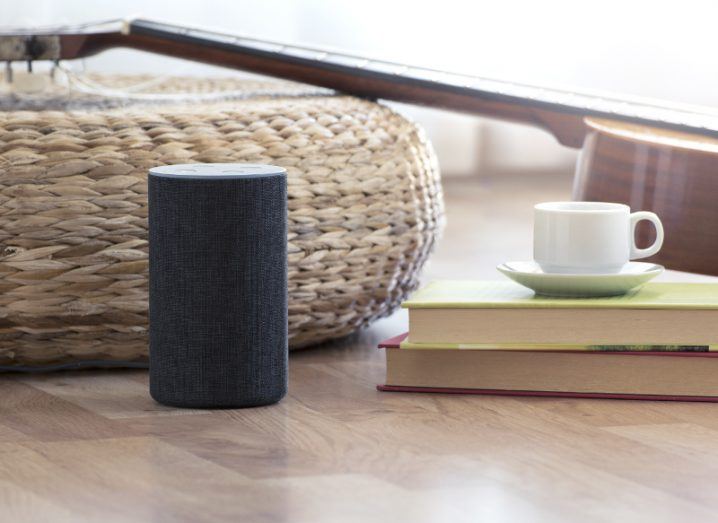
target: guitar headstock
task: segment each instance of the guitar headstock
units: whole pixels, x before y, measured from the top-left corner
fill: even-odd
[[[14,29],[0,28],[0,61],[9,62],[16,61],[55,60],[80,58],[94,54],[108,47],[108,41],[124,35],[130,22],[118,19],[107,21],[71,26],[63,26],[23,29]]]

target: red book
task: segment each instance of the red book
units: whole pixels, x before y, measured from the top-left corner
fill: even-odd
[[[718,402],[718,352],[641,351],[499,350],[450,349],[442,348],[402,349],[399,344],[406,339],[407,333],[383,341],[378,347],[385,349],[387,360],[387,384],[376,387],[381,391],[468,394],[651,400]]]

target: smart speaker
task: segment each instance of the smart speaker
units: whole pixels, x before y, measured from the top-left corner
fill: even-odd
[[[287,230],[286,171],[281,167],[249,164],[187,164],[158,167],[149,171],[150,373],[150,394],[156,401],[170,406],[200,408],[224,408],[257,406],[278,402],[287,391]]]

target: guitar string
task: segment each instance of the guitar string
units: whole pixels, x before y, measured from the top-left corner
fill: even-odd
[[[111,87],[94,80],[86,75],[79,75],[59,62],[55,67],[65,75],[68,81],[68,86],[82,93],[135,102],[145,101],[154,102],[205,102],[262,98],[268,97],[273,98],[313,96],[326,96],[335,94],[335,92],[327,89],[316,87],[308,88],[301,84],[294,84],[290,82],[282,82],[284,89],[271,88],[257,89],[250,92],[236,89],[203,93],[150,93],[137,92],[170,81],[172,77],[167,75],[123,87]]]

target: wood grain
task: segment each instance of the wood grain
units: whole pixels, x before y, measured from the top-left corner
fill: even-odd
[[[248,410],[180,411],[156,405],[147,394],[147,374],[142,371],[96,371],[0,376],[0,500],[3,521],[209,521],[290,522],[563,521],[704,521],[718,518],[718,493],[712,483],[718,472],[718,405],[702,404],[379,393],[374,386],[384,379],[383,355],[374,345],[406,327],[406,317],[400,313],[349,339],[291,354],[289,396],[278,405]],[[505,179],[478,186],[446,186],[449,220],[446,239],[437,252],[428,276],[493,277],[492,256],[521,259],[531,255],[525,232],[530,226],[530,203],[538,199],[564,199],[571,186],[569,179],[511,182]],[[484,243],[476,231],[492,231],[501,223],[504,240],[491,236]],[[477,213],[477,199],[486,205]]]
[[[574,198],[579,200],[620,202],[630,205],[633,211],[644,210],[655,212],[661,219],[665,232],[665,240],[659,253],[647,259],[672,269],[714,275],[718,275],[718,210],[716,203],[718,179],[715,175],[718,140],[689,134],[597,119],[588,119],[589,132],[585,140],[577,170]],[[639,245],[650,245],[655,239],[654,227],[644,222],[637,227],[637,241]]]

